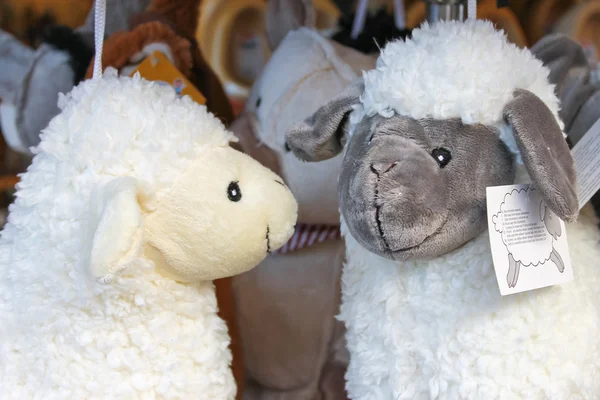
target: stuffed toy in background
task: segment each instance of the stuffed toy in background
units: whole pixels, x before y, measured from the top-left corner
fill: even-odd
[[[556,94],[562,103],[559,115],[565,124],[565,130],[567,138],[572,146],[576,145],[579,141],[600,118],[600,82],[594,75],[593,66],[589,62],[583,47],[573,40],[562,34],[552,34],[543,38],[531,49],[532,53],[543,62],[546,67],[550,69],[549,81],[556,85]],[[592,197],[591,202],[598,216],[600,216],[600,191]]]
[[[5,141],[11,149],[24,153],[29,155],[29,148],[36,145],[39,141],[39,133],[59,111],[56,105],[59,93],[69,92],[76,83],[80,75],[78,68],[80,63],[70,56],[68,49],[54,46],[51,40],[55,38],[53,34],[37,50],[31,49],[6,32],[0,30],[0,91],[0,118],[1,128]],[[76,35],[69,35],[69,39],[73,48],[79,48],[86,67],[94,52],[82,44]]]
[[[29,148],[38,144],[40,132],[58,112],[57,101],[59,93],[66,93],[82,80],[93,56],[94,10],[89,13],[84,25],[75,30],[66,26],[48,26],[42,36],[42,43],[39,48],[33,49],[18,41],[15,37],[4,31],[0,31],[0,97],[3,101],[0,105],[0,125],[6,142],[11,149],[31,156]],[[127,29],[129,17],[141,11],[148,5],[149,0],[108,0],[106,34],[110,36],[114,31]]]
[[[588,206],[579,213],[575,170],[559,116],[559,101],[548,78],[549,70],[529,51],[512,44],[489,21],[440,22],[414,30],[411,40],[391,42],[382,52],[375,68],[286,134],[287,143],[296,156],[305,161],[327,160],[343,151],[344,159],[338,186],[343,233],[347,249],[347,261],[343,268],[341,318],[346,324],[350,362],[346,376],[349,397],[360,400],[434,398],[461,399],[543,399],[594,398],[600,393],[599,286],[600,233],[596,226],[598,220]],[[559,285],[502,297],[492,260],[487,221],[486,187],[532,182],[552,216],[564,219],[575,279]],[[550,261],[533,268],[513,258],[503,269],[504,285],[542,268],[559,275],[560,269]]]
[[[106,39],[103,55],[103,66],[108,67],[113,67],[119,70],[121,74],[129,74],[148,56],[157,50],[164,54],[203,95],[206,99],[207,108],[227,125],[234,119],[232,107],[218,78],[204,59],[194,37],[196,30],[201,0],[152,0],[144,12],[130,16],[130,30],[116,32]],[[86,77],[91,77],[93,63],[90,63]]]
[[[134,77],[117,78],[115,70],[106,70],[104,78],[85,81],[60,99],[61,112],[45,129],[31,166],[22,176],[8,220],[0,239],[0,265],[4,272],[0,281],[0,392],[4,398],[113,398],[117,399],[150,398],[231,400],[237,389],[229,365],[231,359],[225,322],[218,317],[213,280],[247,271],[285,243],[292,235],[297,215],[297,205],[290,191],[276,174],[228,145],[236,138],[205,108],[188,97],[179,98],[173,88]]]
[[[340,172],[341,156],[320,164],[302,165],[286,147],[284,134],[293,123],[301,121],[329,100],[364,71],[374,67],[376,58],[345,47],[325,38],[314,29],[314,9],[311,1],[270,0],[267,11],[267,35],[274,51],[266,67],[252,88],[243,112],[231,126],[245,152],[281,175],[299,203],[299,222],[295,234],[282,249],[268,256],[257,268],[234,278],[234,291],[244,352],[248,385],[244,399],[312,399],[337,400],[346,398],[343,377],[348,360],[343,337],[343,325],[334,318],[339,310],[341,269],[344,258],[344,245],[340,237],[338,204],[335,185]]]

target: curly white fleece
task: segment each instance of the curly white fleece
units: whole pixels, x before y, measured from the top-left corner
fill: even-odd
[[[440,21],[430,25],[426,23],[413,31],[411,39],[391,41],[382,51],[375,69],[363,73],[365,88],[360,104],[351,117],[351,123],[355,124],[366,115],[371,116],[377,114],[388,117],[395,113],[418,119],[427,117],[437,119],[459,118],[466,124],[479,123],[499,127],[502,138],[513,153],[519,154],[510,127],[504,123],[502,116],[503,107],[512,99],[515,88],[526,89],[537,95],[553,112],[562,129],[564,125],[558,116],[559,101],[547,79],[550,71],[526,49],[522,49],[509,42],[504,32],[496,30],[490,21],[468,20],[466,22],[452,21]]]
[[[188,98],[177,99],[173,90],[138,78],[117,79],[114,71],[108,71],[102,81],[86,81],[60,100],[61,114],[54,118],[44,132],[32,164],[18,186],[17,197],[0,240],[0,396],[4,399],[125,399],[144,398],[185,399],[196,398],[220,400],[233,398],[236,390],[229,366],[231,359],[226,325],[217,315],[217,303],[212,283],[181,284],[157,274],[151,261],[141,259],[112,285],[97,284],[86,275],[82,266],[86,246],[90,197],[93,190],[113,177],[127,175],[144,181],[153,192],[164,193],[173,181],[203,149],[227,145],[233,138],[211,114]]]
[[[581,216],[578,223],[566,225],[575,279],[567,284],[505,297],[500,295],[493,266],[488,235],[484,234],[455,251],[431,261],[394,262],[370,253],[354,240],[343,223],[342,228],[346,240],[348,261],[343,270],[341,318],[347,326],[347,343],[351,357],[346,377],[349,396],[355,400],[454,400],[571,399],[592,400],[600,398],[600,294],[600,236],[593,210],[586,210],[589,215]],[[536,268],[555,267],[543,265]]]

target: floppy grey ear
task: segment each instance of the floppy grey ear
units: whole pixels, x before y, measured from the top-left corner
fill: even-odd
[[[304,121],[293,126],[286,134],[286,142],[297,158],[306,161],[323,161],[334,157],[342,151],[347,136],[349,123],[349,115],[352,111],[354,105],[358,104],[364,88],[362,77],[348,87],[339,95],[321,107],[310,117]]]
[[[574,167],[574,162],[559,125],[549,108],[534,94],[526,90],[517,90],[514,94],[514,98],[506,105],[503,111],[504,119],[512,126],[517,145],[526,168],[534,186],[540,193],[547,206],[560,218],[567,221],[576,219],[579,207],[576,189],[576,175]]]
[[[266,13],[266,31],[270,47],[273,51],[285,37],[288,33],[301,27],[314,28],[316,24],[316,16],[313,4],[313,0],[269,0]]]

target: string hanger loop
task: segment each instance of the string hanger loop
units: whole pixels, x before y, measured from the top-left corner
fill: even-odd
[[[95,0],[94,31],[95,55],[93,73],[93,79],[100,79],[102,76],[102,55],[104,38],[106,13],[106,0]]]

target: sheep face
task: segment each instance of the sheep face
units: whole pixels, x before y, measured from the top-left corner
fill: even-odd
[[[349,229],[365,248],[378,254],[401,260],[417,257],[437,256],[451,250],[478,235],[486,228],[485,187],[509,184],[514,180],[513,157],[494,130],[482,125],[464,125],[458,120],[420,120],[399,116],[385,118],[378,115],[361,121],[349,142],[341,173],[338,193],[343,214]]]
[[[278,249],[292,236],[296,219],[297,205],[290,192],[278,176],[246,155],[227,147],[222,147],[205,151],[180,180],[175,183],[169,192],[145,218],[144,223],[148,255],[157,262],[157,266],[166,274],[180,281],[212,280],[244,272],[259,264],[271,250]]]
[[[133,177],[118,177],[106,184],[96,196],[98,203],[93,208],[97,214],[93,219],[93,236],[90,263],[92,274],[104,282],[110,281],[130,265],[140,253],[152,261],[160,272],[176,280],[185,282],[217,279],[245,272],[260,263],[270,251],[280,248],[293,234],[297,213],[297,204],[291,193],[278,176],[248,156],[227,146],[216,146],[203,149],[181,177],[173,182],[168,191],[157,198]]]
[[[350,87],[302,123],[295,126],[287,133],[287,142],[298,158],[308,161],[326,160],[346,148],[338,190],[340,208],[350,234],[365,248],[378,255],[397,260],[436,257],[459,247],[486,229],[486,187],[513,184],[516,171],[514,157],[501,139],[498,128],[479,124],[467,125],[456,119],[415,119],[394,114],[390,117],[378,115],[363,117],[355,126],[353,134],[348,138],[350,114],[360,102],[362,82]],[[503,117],[514,137],[532,182],[541,193],[546,205],[564,220],[574,219],[578,209],[573,161],[557,121],[549,109],[536,95],[524,90],[516,90],[513,99],[504,108]]]

